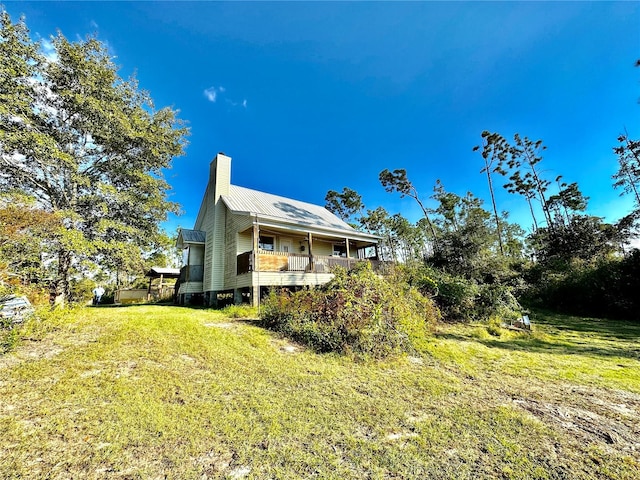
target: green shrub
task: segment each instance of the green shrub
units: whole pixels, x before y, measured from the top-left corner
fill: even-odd
[[[70,307],[53,309],[48,306],[36,308],[34,313],[27,316],[22,322],[14,322],[10,319],[0,319],[0,355],[7,353],[15,349],[18,344],[24,339],[35,340],[41,340],[48,334],[57,330],[67,321],[68,317],[77,311],[77,307]]]
[[[636,249],[625,257],[604,259],[594,263],[579,261],[574,261],[563,266],[563,268],[555,271],[550,271],[535,267],[530,270],[529,275],[531,286],[525,295],[526,302],[532,305],[556,310],[564,313],[594,317],[623,319],[640,321],[640,251]]]
[[[19,329],[20,331],[20,325],[12,322],[12,319],[4,318],[0,318],[0,355],[4,354],[14,349],[20,338]]]
[[[70,286],[71,300],[78,303],[85,304],[91,301],[93,297],[93,291],[96,286],[96,282],[91,279],[83,277],[79,279],[71,279]]]
[[[249,305],[243,304],[245,305],[229,305],[223,308],[221,312],[231,318],[257,318],[257,313],[256,308]]]
[[[492,316],[488,319],[486,328],[488,333],[493,336],[500,337],[504,330],[502,327],[502,322],[500,317],[496,316]]]
[[[439,312],[430,300],[405,283],[398,282],[396,277],[385,279],[375,274],[368,263],[363,263],[350,272],[338,267],[334,272],[334,278],[323,287],[302,290],[294,293],[285,290],[279,291],[272,290],[263,304],[261,320],[265,326],[280,332],[321,352],[337,352],[376,357],[383,357],[399,351],[413,351],[415,343],[422,340],[439,316]]]
[[[485,321],[492,316],[497,316],[507,321],[520,315],[522,309],[517,301],[513,292],[517,289],[513,278],[507,278],[503,275],[495,275],[484,282],[478,282],[474,280],[451,274],[427,265],[419,265],[410,267],[405,266],[398,269],[408,283],[417,287],[421,293],[433,299],[442,313],[443,317],[449,321]]]

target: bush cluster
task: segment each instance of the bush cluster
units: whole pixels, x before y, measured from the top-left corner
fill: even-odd
[[[416,344],[422,340],[439,317],[439,312],[432,302],[400,279],[397,274],[382,278],[373,272],[369,263],[363,262],[349,272],[341,268],[335,270],[333,279],[322,287],[306,289],[295,292],[272,290],[263,304],[261,319],[264,326],[277,331],[320,352],[336,352],[374,357],[384,357],[399,351],[413,351]]]
[[[622,319],[640,321],[640,250],[635,249],[626,257],[601,260],[593,264],[585,262],[575,261],[567,265],[560,271],[550,271],[537,267],[532,268],[530,272],[531,287],[526,295],[525,300],[532,305],[551,309],[570,314],[594,317]]]
[[[516,298],[514,292],[518,289],[513,284],[513,279],[506,278],[494,278],[480,282],[476,280],[448,273],[426,265],[420,265],[412,267],[404,267],[403,271],[409,283],[417,287],[421,293],[433,299],[447,321],[486,321],[494,316],[506,322],[521,315],[522,308]]]

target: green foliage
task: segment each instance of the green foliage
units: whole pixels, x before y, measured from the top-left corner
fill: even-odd
[[[479,292],[479,288],[475,281],[434,269],[431,274],[437,285],[437,293],[435,300],[442,313],[444,318],[450,321],[468,321],[477,319],[476,304]],[[428,289],[431,289],[431,285],[427,284]],[[425,288],[422,284],[421,290]]]
[[[376,357],[382,357],[401,351],[411,351],[417,342],[423,341],[429,327],[438,319],[438,312],[430,300],[395,276],[385,279],[375,274],[368,263],[363,262],[353,271],[336,268],[334,278],[322,288],[302,290],[294,293],[271,291],[262,308],[261,317],[263,324],[321,352],[337,352]]]
[[[427,209],[421,200],[416,188],[408,178],[407,173],[405,169],[397,169],[392,172],[386,169],[379,173],[379,180],[381,184],[387,192],[396,192],[400,193],[401,198],[407,196],[414,199],[417,202],[423,213],[423,219],[426,223],[430,233],[432,242],[437,245],[437,234],[434,226]]]
[[[0,31],[0,67],[2,74],[2,99],[0,111],[0,187],[5,191],[17,191],[36,199],[41,210],[57,216],[59,228],[41,244],[41,249],[55,260],[55,281],[51,283],[52,294],[59,300],[70,298],[70,271],[88,259],[113,268],[129,264],[160,241],[159,222],[165,219],[168,211],[178,211],[178,206],[167,200],[168,185],[163,177],[163,169],[170,167],[172,159],[182,153],[187,132],[173,110],[167,108],[156,110],[150,97],[139,86],[135,79],[122,80],[105,45],[93,38],[71,42],[61,34],[51,39],[58,59],[49,62],[40,51],[40,45],[30,39],[25,22],[12,23],[7,12],[2,12],[2,27]]]
[[[345,221],[353,224],[357,223],[355,218],[357,214],[361,219],[364,206],[362,198],[356,191],[344,186],[342,193],[337,192],[333,190],[328,191],[325,198],[326,203],[325,207],[330,211]]]
[[[92,299],[93,295],[93,290],[96,286],[96,282],[88,278],[82,278],[77,280],[73,279],[70,283],[71,301],[81,303],[86,303]]]
[[[6,319],[0,318],[0,355],[7,353],[15,349],[25,339],[36,341],[43,339],[46,335],[57,330],[66,320],[69,315],[73,315],[78,310],[75,308],[51,309],[49,305],[36,308],[34,313],[29,315],[19,322],[14,322],[10,319]],[[14,290],[14,294],[24,294],[24,292]]]
[[[635,212],[640,212],[640,141],[630,139],[628,133],[618,136],[619,145],[613,149],[615,154],[618,156],[619,169],[613,176],[614,182],[614,188],[623,188],[623,194],[633,194],[636,202]]]
[[[219,311],[230,318],[257,318],[257,312],[256,308],[245,304],[241,305],[228,305]]]
[[[533,305],[573,314],[640,321],[640,256],[640,250],[634,249],[627,257],[603,259],[597,262],[574,261],[565,265],[565,270],[550,270],[539,264],[529,270],[528,276],[531,286],[525,296],[525,300]]]
[[[503,333],[505,331],[502,327],[502,319],[497,316],[492,316],[488,319],[486,328],[489,335],[496,337],[500,337]]]
[[[44,260],[42,253],[46,243],[61,237],[63,228],[59,216],[39,207],[36,198],[28,196],[17,191],[11,191],[0,194],[0,263],[5,270],[25,283],[41,281],[48,277],[52,273]]]
[[[479,282],[461,276],[457,276],[429,266],[421,265],[416,265],[411,267],[402,267],[398,269],[408,283],[414,286],[423,294],[433,299],[446,320],[467,322],[472,321],[484,321],[495,315],[505,322],[520,315],[522,308],[516,298],[514,293],[519,291],[515,284],[514,277],[508,275],[500,276],[498,271],[494,272],[496,276],[490,281]]]
[[[14,349],[18,344],[20,337],[19,331],[20,329],[20,325],[12,322],[12,319],[0,317],[0,355],[4,354]]]
[[[529,241],[536,253],[537,260],[551,269],[563,268],[560,265],[569,263],[574,259],[589,261],[606,258],[617,250],[620,243],[624,241],[623,234],[616,226],[603,222],[601,218],[584,215],[572,215],[567,223],[556,223],[551,227],[540,228],[529,237]]]

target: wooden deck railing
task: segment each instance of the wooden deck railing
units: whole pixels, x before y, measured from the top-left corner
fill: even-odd
[[[329,256],[311,256],[302,254],[285,252],[278,252],[263,250],[259,250],[259,271],[268,272],[301,272],[330,273],[335,266],[340,266],[349,270],[355,267],[356,264],[362,260],[354,258],[350,258]],[[254,270],[255,265],[253,251],[248,251],[237,256],[237,274],[247,273]],[[369,259],[375,269],[381,264],[378,260]]]

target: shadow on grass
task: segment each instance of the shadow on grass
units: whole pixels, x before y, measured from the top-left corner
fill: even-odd
[[[604,337],[611,337],[631,341],[636,341],[640,342],[640,323],[631,321],[614,320],[579,317],[553,313],[543,311],[536,314],[535,322],[541,325],[554,328],[563,331],[573,331],[577,333],[594,333]]]
[[[199,305],[178,305],[173,303],[167,302],[140,302],[136,303],[126,303],[116,304],[112,303],[108,304],[87,305],[88,308],[124,308],[145,306],[168,307],[172,307],[189,309],[200,310],[216,310],[211,307],[207,307]]]
[[[472,342],[478,343],[491,348],[497,348],[514,351],[540,353],[546,353],[556,355],[564,355],[571,354],[589,356],[618,357],[640,360],[640,347],[631,348],[627,345],[615,346],[599,345],[597,339],[587,337],[582,341],[576,341],[565,339],[559,339],[558,342],[552,342],[536,338],[519,338],[507,340],[489,339],[474,338],[476,337],[449,333],[437,334],[438,338],[450,340]]]

